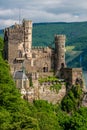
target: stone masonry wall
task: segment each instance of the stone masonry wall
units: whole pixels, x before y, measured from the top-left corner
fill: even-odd
[[[56,91],[50,90],[50,86],[48,86],[50,85],[46,86],[45,85],[39,86],[39,99],[46,100],[50,103],[54,104],[59,103],[60,103],[64,96],[65,96],[66,92],[66,88],[64,84],[62,84],[62,86],[58,93]]]
[[[33,100],[39,100],[37,99],[43,100],[47,100],[48,102],[53,104],[60,103],[63,98],[66,94],[66,88],[63,82],[62,85],[62,86],[58,93],[56,91],[50,90],[50,85],[52,84],[46,83],[41,84],[43,85],[39,84],[38,80],[34,80],[33,82],[33,86],[35,87],[30,87],[25,96],[24,95],[25,99],[26,99],[30,102],[33,102]]]

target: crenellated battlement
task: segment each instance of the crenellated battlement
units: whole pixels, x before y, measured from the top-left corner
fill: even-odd
[[[67,37],[64,35],[55,35],[55,38],[60,39],[65,39]]]

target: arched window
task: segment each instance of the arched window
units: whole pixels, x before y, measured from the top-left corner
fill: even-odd
[[[64,63],[61,63],[61,68],[64,68]]]
[[[23,52],[19,51],[19,58],[22,58],[22,53]]]
[[[48,72],[48,64],[46,62],[43,67],[43,72]]]

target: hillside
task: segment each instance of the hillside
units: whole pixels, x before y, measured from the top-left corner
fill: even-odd
[[[83,68],[83,69],[87,70],[87,63],[86,65],[87,53],[86,49],[87,47],[87,22],[75,22],[69,23],[61,22],[57,23],[59,22],[55,23],[34,23],[33,26],[33,46],[52,46],[53,48],[54,40],[54,35],[57,34],[65,34],[66,36],[66,46],[70,46],[72,48],[73,45],[75,47],[72,49],[67,50],[66,55],[66,62],[68,66],[78,67],[82,66]],[[2,35],[2,29],[0,32],[0,35]],[[72,59],[71,57],[72,55]]]

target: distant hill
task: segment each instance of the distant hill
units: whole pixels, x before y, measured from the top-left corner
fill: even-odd
[[[3,37],[3,30],[0,30],[0,36]]]
[[[86,51],[87,45],[87,22],[74,22],[70,23],[62,22],[56,22],[52,23],[34,23],[33,26],[33,46],[47,46],[51,45],[53,48],[54,40],[54,35],[57,34],[65,34],[66,36],[66,47],[70,46],[69,47],[67,50],[66,55],[66,57],[67,65],[71,67],[73,66],[74,67],[80,67],[80,66],[84,67],[82,68],[87,70],[87,62],[86,64],[87,56],[87,49]],[[2,30],[0,30],[0,34],[2,37]]]

